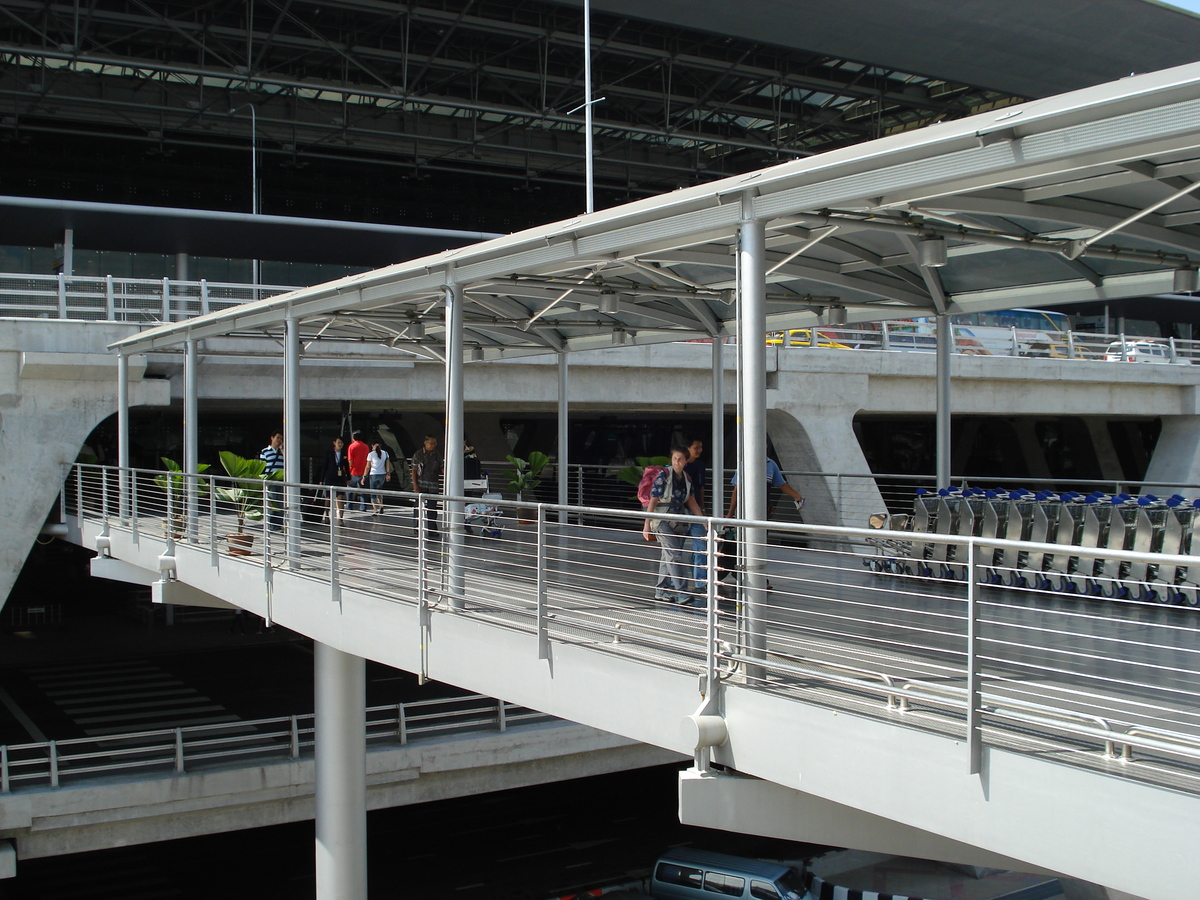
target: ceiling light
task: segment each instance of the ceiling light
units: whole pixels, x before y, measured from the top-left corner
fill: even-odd
[[[614,290],[602,290],[599,296],[599,312],[607,314],[616,314],[619,310],[619,297]]]
[[[472,348],[470,356],[471,361],[482,361],[484,358],[484,348],[477,346]]]
[[[408,337],[414,340],[420,340],[425,337],[425,329],[422,322],[413,320],[409,325],[407,331]]]
[[[942,267],[946,265],[948,260],[945,239],[939,236],[920,238],[917,242],[917,262],[924,267]]]
[[[1200,271],[1192,267],[1182,267],[1174,270],[1173,275],[1173,293],[1197,293]]]
[[[612,333],[612,344],[615,346],[624,346],[628,341],[628,335],[624,330],[618,329]]]

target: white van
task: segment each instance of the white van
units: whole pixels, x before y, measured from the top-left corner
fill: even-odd
[[[680,848],[665,853],[657,860],[650,881],[650,895],[661,900],[717,900],[721,897],[742,898],[746,900],[803,900],[805,893],[800,873],[793,868],[782,864],[687,848]]]

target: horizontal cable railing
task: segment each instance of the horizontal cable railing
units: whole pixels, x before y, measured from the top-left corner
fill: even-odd
[[[141,772],[188,772],[206,768],[274,758],[299,759],[313,755],[314,715],[306,714],[90,737],[0,746],[0,794],[27,788],[55,788],[87,778],[136,775]],[[369,707],[366,711],[366,737],[369,746],[403,745],[457,734],[504,731],[513,726],[554,721],[551,716],[478,694]]]
[[[636,510],[335,488],[300,484],[234,482],[208,474],[167,481],[158,472],[75,465],[67,480],[63,510],[116,532],[163,541],[168,562],[183,545],[324,584],[333,595],[351,589],[428,610],[455,610],[497,627],[534,634],[537,646],[568,643],[785,697],[868,715],[964,741],[973,759],[983,744],[1052,755],[1069,765],[1118,766],[1128,776],[1200,792],[1200,714],[1192,700],[1200,691],[1200,613],[1178,604],[1200,577],[1200,560],[1180,541],[1163,553],[1074,538],[1072,545],[1013,539],[995,523],[972,532],[971,501],[943,498],[956,515],[901,530],[658,515],[680,529],[669,554],[642,534],[646,514]],[[235,488],[247,488],[262,520],[238,519]],[[919,497],[908,487],[913,521]],[[1160,535],[1162,516],[1150,523]]]
[[[185,319],[295,290],[290,286],[192,281],[165,278],[149,279],[97,276],[0,274],[0,316],[7,317],[65,319],[129,323],[148,326]]]
[[[177,321],[295,290],[295,286],[195,281],[168,278],[148,279],[111,276],[83,276],[0,273],[0,316],[119,322],[148,325]],[[1170,337],[1160,338],[1120,334],[1011,328],[955,326],[953,353],[976,356],[1007,356],[1148,363],[1194,363],[1200,361],[1200,341]],[[900,319],[864,325],[799,329],[768,334],[767,341],[781,350],[870,350],[894,352],[933,352],[936,348],[936,326]]]

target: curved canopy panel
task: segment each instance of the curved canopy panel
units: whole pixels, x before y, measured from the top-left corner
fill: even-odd
[[[142,333],[114,345],[121,353],[148,352],[216,335],[281,333],[287,318],[298,319],[302,339],[379,343],[416,356],[441,358],[445,295],[450,284],[462,287],[469,359],[484,359],[728,335],[736,333],[736,245],[741,221],[763,220],[767,231],[767,299],[769,328],[1107,300],[1171,292],[1200,262],[1200,64],[1191,64],[894,136],[479,243]]]

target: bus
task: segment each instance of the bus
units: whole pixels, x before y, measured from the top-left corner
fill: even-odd
[[[1054,311],[1031,309],[1013,309],[990,312],[981,312],[952,315],[951,320],[960,352],[979,355],[1014,355],[1014,343],[1019,356],[1051,357],[1067,357],[1067,333],[1070,329],[1070,320],[1066,314]],[[936,318],[911,318],[915,334],[936,335]]]

